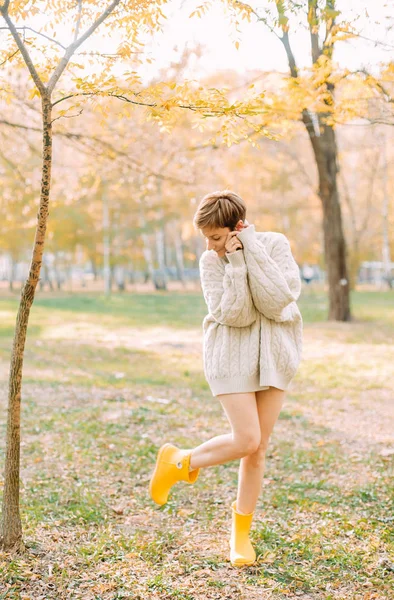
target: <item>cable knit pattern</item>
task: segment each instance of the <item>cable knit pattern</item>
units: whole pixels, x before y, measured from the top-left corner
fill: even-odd
[[[245,249],[227,254],[222,258],[213,250],[205,251],[200,258],[200,274],[203,293],[209,311],[203,322],[204,343],[203,348],[204,373],[213,395],[253,391],[271,386],[285,390],[296,373],[302,355],[302,317],[296,302],[301,292],[301,281],[298,266],[292,255],[289,242],[283,234],[274,232],[256,232],[253,224],[237,234]]]
[[[239,250],[228,255],[229,262],[226,266],[214,250],[203,252],[199,264],[203,294],[209,311],[218,323],[234,327],[245,327],[256,321],[257,314],[248,285],[247,276],[247,269],[243,253]]]
[[[255,306],[267,318],[280,322],[293,320],[297,309],[295,302],[299,297],[301,290],[301,281],[298,266],[292,255],[289,242],[283,234],[271,232],[256,234],[254,224],[239,232],[238,237],[243,244],[246,263],[248,268],[250,288]]]

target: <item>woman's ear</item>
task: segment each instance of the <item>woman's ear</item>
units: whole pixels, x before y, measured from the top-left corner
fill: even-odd
[[[243,221],[241,220],[239,220],[236,225],[235,228],[237,230],[241,230],[243,227]]]

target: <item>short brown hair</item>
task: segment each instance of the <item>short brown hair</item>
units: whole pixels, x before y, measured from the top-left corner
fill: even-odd
[[[197,229],[201,229],[205,227],[218,228],[228,227],[233,231],[237,223],[240,219],[244,222],[246,214],[246,205],[242,198],[234,192],[230,190],[212,192],[204,196],[199,205],[193,219],[193,224]]]

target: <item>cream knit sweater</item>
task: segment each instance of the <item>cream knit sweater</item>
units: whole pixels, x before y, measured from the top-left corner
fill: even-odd
[[[199,262],[202,290],[209,311],[203,322],[203,353],[204,373],[213,395],[252,391],[265,386],[273,386],[285,391],[296,373],[301,359],[303,320],[296,302],[301,292],[301,281],[298,266],[293,257],[288,240],[283,234],[275,232],[256,232],[253,224],[237,234],[243,245],[243,250],[239,250],[221,257],[213,250],[206,250],[202,255]]]

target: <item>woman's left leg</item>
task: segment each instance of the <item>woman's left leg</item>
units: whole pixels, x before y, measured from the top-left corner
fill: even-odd
[[[253,453],[241,458],[239,470],[237,502],[236,506],[238,511],[244,514],[248,514],[254,511],[260,493],[265,467],[265,457],[270,436],[277,420],[284,402],[285,392],[274,387],[271,387],[267,390],[261,390],[256,392],[256,398],[261,434],[261,442],[257,450]]]

